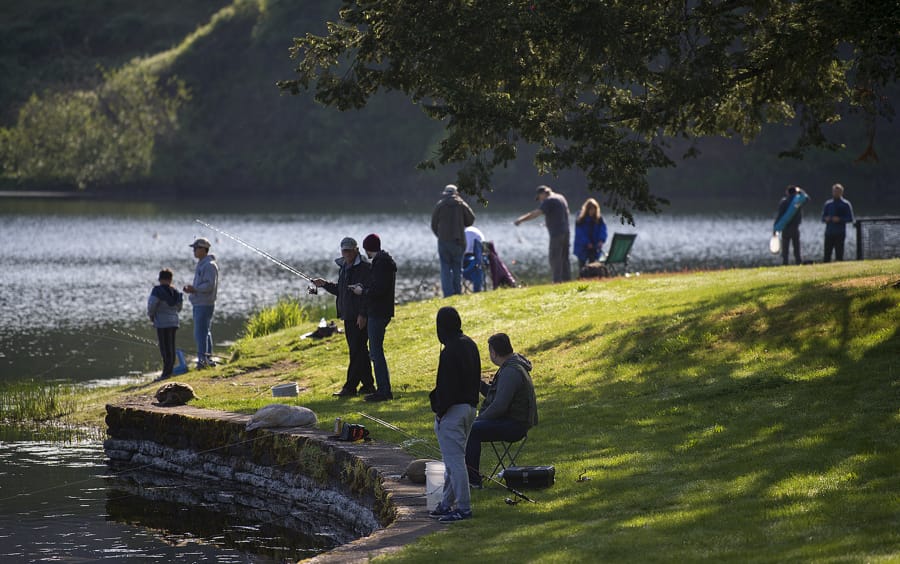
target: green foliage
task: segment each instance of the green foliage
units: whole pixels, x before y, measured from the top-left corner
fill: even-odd
[[[691,141],[714,134],[754,139],[766,123],[791,123],[801,128],[793,154],[798,155],[810,147],[836,148],[821,127],[861,108],[873,116],[890,112],[882,90],[898,78],[900,12],[892,4],[780,0],[766,3],[552,2],[378,0],[345,2],[339,18],[324,35],[307,34],[294,40],[293,55],[299,59],[296,79],[279,82],[281,89],[295,93],[314,88],[318,101],[342,110],[363,108],[379,90],[401,91],[447,128],[436,156],[423,162],[425,168],[448,163],[463,163],[459,178],[463,190],[481,196],[490,190],[492,169],[515,159],[522,141],[540,147],[534,161],[538,171],[583,170],[591,189],[606,193],[606,205],[630,220],[632,210],[655,212],[664,201],[650,192],[646,176],[649,170],[675,164],[667,150],[673,137]]]
[[[72,185],[82,188],[119,182],[133,182],[147,176],[153,164],[155,141],[177,129],[177,111],[189,97],[183,83],[173,79],[161,85],[156,76],[137,64],[104,74],[104,83],[95,89],[74,92],[46,93],[40,97],[34,94],[20,111],[16,127],[0,131],[0,159],[8,176],[21,180]]]
[[[244,337],[250,339],[261,337],[285,329],[296,327],[310,320],[309,306],[295,299],[282,299],[275,305],[259,312],[252,316],[246,325]]]
[[[893,75],[882,72],[894,59],[876,55],[895,40],[896,11],[885,3],[759,3],[697,4],[680,20],[673,4],[578,2],[367,2],[364,13],[347,1],[347,17],[365,20],[341,34],[361,34],[360,53],[370,53],[376,44],[392,57],[371,65],[355,88],[352,52],[326,52],[335,62],[336,92],[365,103],[365,112],[343,112],[316,104],[311,96],[282,96],[274,83],[292,75],[288,48],[294,38],[326,37],[330,20],[340,29],[342,0],[159,0],[155,2],[31,0],[0,3],[0,159],[0,187],[13,188],[76,186],[164,191],[186,198],[201,196],[288,198],[367,198],[409,208],[433,204],[434,194],[455,174],[463,187],[481,186],[493,202],[528,202],[535,184],[548,183],[576,200],[586,184],[607,196],[604,206],[614,212],[613,202],[646,201],[648,210],[664,198],[731,196],[778,198],[786,183],[826,187],[841,180],[858,209],[863,195],[880,206],[900,193],[892,188],[900,169],[900,144],[890,143],[892,131],[871,118],[886,110],[881,85]],[[177,76],[192,95],[178,107],[178,129],[128,149],[116,148],[94,114],[104,75],[97,69],[124,69],[137,60],[142,70],[158,77],[157,88],[174,95],[167,81]],[[794,147],[805,113],[833,116],[837,106],[843,122],[821,127],[830,144],[848,146],[835,154],[806,147],[804,160],[775,158]],[[831,44],[871,59],[872,87],[843,88],[842,66],[811,57]],[[739,55],[720,52],[729,34],[758,33],[747,44],[757,51],[746,67],[760,71],[722,87]],[[819,92],[847,97],[864,110],[849,124],[843,106],[783,102]],[[718,137],[695,137],[733,123],[735,138],[751,138],[764,121],[774,121],[750,149]],[[33,96],[40,102],[33,123],[44,131],[19,129],[18,116]],[[874,138],[880,163],[864,165],[852,162]],[[679,163],[678,170],[663,167],[681,155],[699,153],[705,158]],[[10,146],[32,164],[19,175]],[[382,71],[397,79],[398,89],[385,88]],[[434,86],[416,82],[416,72],[430,73]],[[656,117],[674,125],[648,133]],[[685,138],[667,136],[682,126],[691,129]],[[531,162],[537,152],[537,168],[557,178],[540,178]],[[364,95],[373,82],[381,82],[376,93]],[[886,99],[899,99],[895,82]],[[85,172],[71,164],[83,156]],[[660,106],[640,106],[642,96]],[[441,99],[439,89],[448,90],[454,98]],[[838,41],[855,32],[845,48]],[[403,52],[415,52],[416,59],[402,59]],[[662,48],[683,49],[671,57]],[[39,154],[28,142],[41,142]],[[649,188],[641,176],[650,171]]]

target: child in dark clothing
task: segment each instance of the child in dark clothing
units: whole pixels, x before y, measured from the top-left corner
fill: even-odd
[[[166,379],[172,375],[176,356],[175,337],[179,324],[179,314],[183,305],[183,294],[172,287],[173,273],[170,269],[163,269],[158,276],[159,284],[153,288],[148,300],[147,312],[150,319],[157,331],[159,346],[163,362],[163,370],[158,380]]]

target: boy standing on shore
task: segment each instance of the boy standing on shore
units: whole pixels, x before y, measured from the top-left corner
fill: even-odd
[[[174,277],[172,271],[167,268],[159,272],[158,278],[159,284],[153,288],[148,300],[147,311],[150,319],[157,331],[159,347],[163,362],[163,371],[158,379],[162,380],[172,376],[176,354],[175,336],[179,325],[179,314],[183,306],[183,294],[170,286]]]

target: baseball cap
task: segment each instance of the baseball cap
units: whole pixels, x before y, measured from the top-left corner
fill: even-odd
[[[195,240],[190,246],[195,248],[199,247],[201,248],[210,249],[211,245],[208,239],[201,237]]]
[[[458,189],[455,185],[451,184],[449,184],[444,188],[443,193],[445,195],[451,195],[458,194]]]
[[[552,193],[552,191],[549,187],[545,185],[540,185],[542,186],[537,187],[535,199],[537,200],[543,194],[548,194]]]

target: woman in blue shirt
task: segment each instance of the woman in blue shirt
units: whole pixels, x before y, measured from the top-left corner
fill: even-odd
[[[583,267],[586,263],[597,261],[601,256],[602,248],[607,238],[607,227],[602,217],[599,203],[594,198],[588,198],[582,206],[575,223],[574,253],[578,258],[579,266]]]

